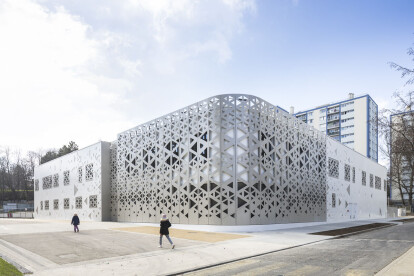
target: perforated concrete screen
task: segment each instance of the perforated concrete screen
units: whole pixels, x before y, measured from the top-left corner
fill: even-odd
[[[239,224],[264,224],[288,222],[322,221],[326,219],[326,151],[325,138],[322,134],[257,97],[246,95],[223,95],[207,99],[122,133],[118,137],[115,179],[117,183],[112,183],[114,216],[118,221],[159,222],[160,214],[166,213],[174,223],[234,225]]]
[[[249,95],[232,94],[212,97],[121,133],[113,143],[101,142],[43,164],[35,169],[35,216],[39,218],[70,219],[75,211],[84,220],[107,220],[131,222],[158,222],[162,213],[166,213],[173,223],[191,224],[238,225],[347,220],[386,217],[386,191],[381,189],[382,179],[386,179],[386,168],[346,147],[279,108],[257,97]]]

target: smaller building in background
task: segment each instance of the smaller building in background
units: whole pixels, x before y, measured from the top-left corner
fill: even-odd
[[[110,219],[110,143],[106,142],[99,142],[95,144],[80,150],[75,151],[66,155],[53,160],[36,167],[34,176],[35,180],[35,217],[40,219],[44,218],[65,219],[70,220],[75,212],[83,220],[104,221]]]
[[[377,162],[378,162],[378,128],[377,124],[378,114],[378,106],[368,94],[354,98],[354,93],[350,93],[348,99],[336,102],[319,106],[308,110],[295,113],[297,118],[319,130],[350,148]]]

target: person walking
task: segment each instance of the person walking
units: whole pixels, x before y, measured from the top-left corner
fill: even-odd
[[[78,217],[76,213],[75,213],[72,219],[71,223],[74,227],[74,231],[75,233],[80,231],[79,230],[78,226],[80,223],[79,217]]]
[[[171,224],[165,214],[162,214],[161,220],[160,223],[160,235],[159,244],[159,248],[162,248],[162,240],[164,234],[170,243],[173,250],[175,247],[175,246],[169,236],[169,227],[171,227]]]

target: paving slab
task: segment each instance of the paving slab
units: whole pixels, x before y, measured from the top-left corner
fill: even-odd
[[[33,224],[3,224],[0,218],[0,253],[14,260],[33,272],[37,275],[74,275],[78,274],[95,275],[164,275],[180,273],[198,268],[206,267],[290,248],[319,242],[332,238],[328,236],[309,235],[309,233],[362,225],[377,222],[389,222],[389,220],[377,220],[357,221],[338,223],[307,223],[296,224],[296,229],[289,225],[253,226],[243,227],[174,225],[171,231],[171,236],[177,247],[173,250],[165,248],[158,249],[158,223],[152,223],[82,222],[79,235],[74,233],[69,221],[47,221],[33,220]]]
[[[97,230],[88,230],[77,233],[66,231],[66,232],[7,235],[0,236],[0,239],[37,254],[57,264],[67,264],[77,262],[129,255],[139,253],[162,250],[158,246],[158,237],[153,235],[137,234],[126,232],[120,232],[99,229]],[[188,240],[179,239],[178,243],[180,247],[192,246],[200,243]]]

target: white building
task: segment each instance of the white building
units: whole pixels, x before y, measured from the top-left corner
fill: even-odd
[[[296,112],[296,117],[306,123],[321,131],[350,148],[378,162],[378,129],[377,125],[378,113],[378,106],[369,95],[354,97],[354,93],[350,93],[348,99],[341,101],[320,106],[304,111]]]
[[[166,213],[173,223],[189,224],[240,225],[349,220],[386,217],[386,191],[381,182],[387,176],[385,167],[348,148],[275,106],[255,96],[235,94],[226,94],[209,98],[118,134],[118,139],[111,144],[102,142],[41,165],[35,169],[35,216],[43,218],[68,219],[76,212],[85,220],[109,220],[127,222],[158,222],[161,213]]]
[[[88,147],[73,152],[43,164],[35,168],[34,176],[35,180],[34,205],[34,213],[36,218],[51,218],[66,219],[70,220],[76,212],[82,220],[91,220],[95,221],[110,220],[110,174],[111,170],[110,161],[110,143],[106,142],[99,142]]]

